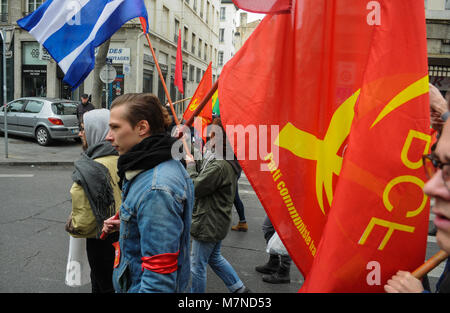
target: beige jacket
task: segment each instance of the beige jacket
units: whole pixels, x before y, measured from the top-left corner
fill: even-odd
[[[69,216],[68,227],[70,229],[69,233],[74,237],[79,238],[96,238],[97,232],[98,231],[96,221],[88,199],[82,187],[74,182],[70,190],[72,201],[72,205],[71,222]],[[114,156],[106,156],[95,159],[95,161],[103,165],[108,169],[111,176],[111,181],[114,193],[115,207],[117,213],[121,205],[121,191],[118,184],[119,180],[117,173],[117,164],[118,156]]]

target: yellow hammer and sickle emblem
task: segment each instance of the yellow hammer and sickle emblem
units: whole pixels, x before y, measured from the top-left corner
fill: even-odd
[[[191,111],[194,111],[198,106],[199,105],[198,100],[199,99],[195,98],[189,107],[190,112]]]
[[[321,140],[314,135],[303,131],[297,128],[292,124],[288,122],[280,132],[274,144],[291,152],[298,157],[305,159],[316,161],[316,195],[318,203],[323,214],[325,214],[322,191],[324,187],[329,206],[331,206],[333,197],[332,178],[334,173],[339,176],[342,165],[343,158],[336,154],[349,134],[354,117],[354,107],[361,91],[359,88],[355,93],[346,100],[334,113],[330,122],[329,127],[323,140]],[[394,110],[404,104],[415,98],[428,92],[428,76],[425,76],[407,87],[399,93],[385,106],[372,125],[371,128]]]

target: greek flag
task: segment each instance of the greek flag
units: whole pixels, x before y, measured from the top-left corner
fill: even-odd
[[[34,38],[46,48],[65,74],[64,81],[71,85],[73,89],[77,88],[94,68],[95,60],[94,49],[110,38],[122,25],[131,19],[141,17],[148,23],[147,11],[143,0],[47,0],[33,13],[17,21],[18,25],[29,32]]]

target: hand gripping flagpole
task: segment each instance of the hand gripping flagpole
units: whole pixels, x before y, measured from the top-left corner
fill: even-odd
[[[412,275],[418,279],[420,279],[436,267],[444,260],[449,256],[445,251],[441,250],[440,250],[428,260],[413,272]]]

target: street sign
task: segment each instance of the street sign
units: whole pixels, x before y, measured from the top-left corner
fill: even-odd
[[[100,72],[100,78],[103,83],[107,84],[112,83],[115,79],[117,75],[117,72],[113,65],[107,64],[103,66]]]

